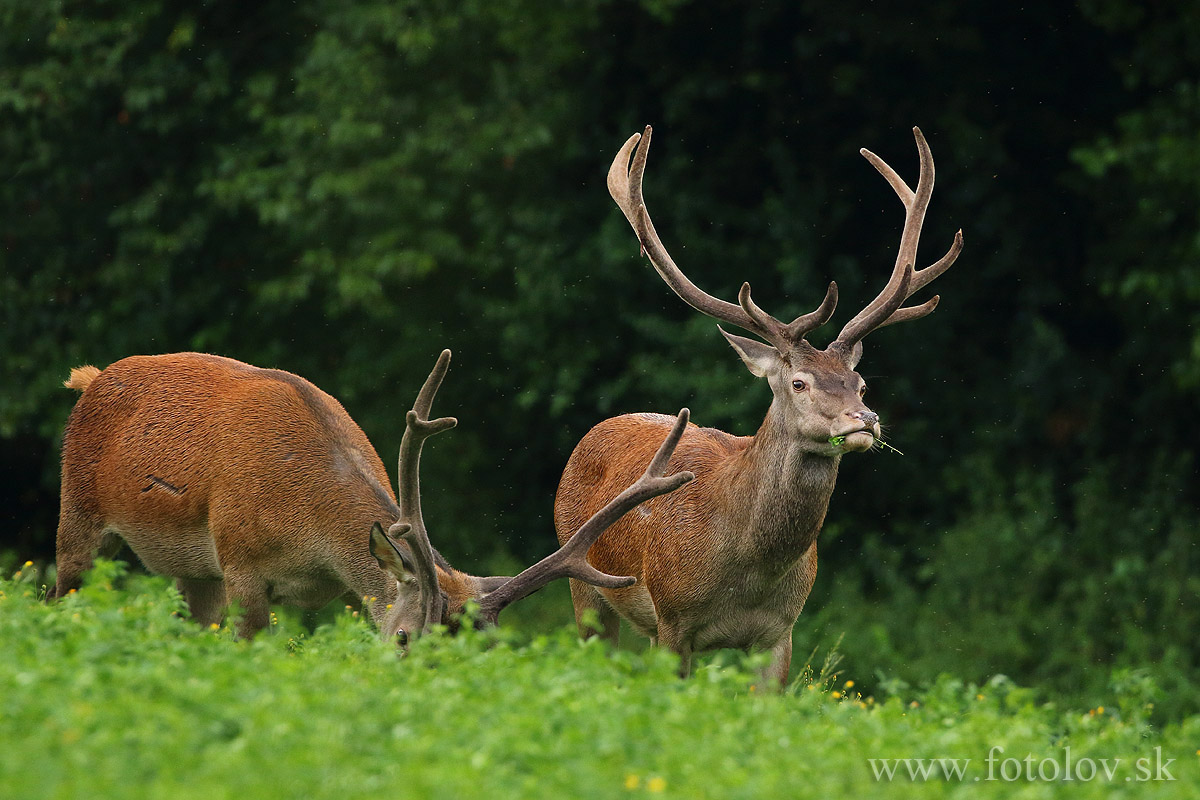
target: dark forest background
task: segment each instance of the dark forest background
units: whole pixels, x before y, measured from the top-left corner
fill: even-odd
[[[744,279],[767,310],[786,319],[815,306],[832,278],[843,290],[836,321],[812,338],[822,346],[887,280],[903,209],[857,149],[868,146],[915,182],[914,124],[928,136],[939,170],[919,266],[939,258],[960,226],[967,244],[956,266],[935,284],[943,300],[934,316],[872,335],[860,368],[898,454],[846,457],[821,544],[822,571],[797,633],[798,649],[838,638],[858,674],[918,682],[947,671],[975,681],[997,672],[1083,694],[1112,681],[1153,681],[1172,714],[1200,707],[1200,512],[1196,511],[1200,381],[1200,4],[1139,2],[848,4],[821,2],[475,2],[225,2],[7,0],[0,11],[0,548],[14,558],[53,559],[59,437],[75,395],[60,386],[71,367],[139,354],[201,349],[301,374],[339,398],[393,466],[407,408],[441,348],[452,347],[455,359],[435,410],[461,421],[423,460],[426,514],[435,544],[465,570],[542,555],[554,543],[551,509],[558,476],[574,444],[601,418],[623,412],[692,409],[694,421],[745,435],[756,430],[770,399],[708,321],[684,306],[653,273],[603,186],[609,161],[630,132],[656,126],[646,197],[667,247],[700,287],[731,300]]]

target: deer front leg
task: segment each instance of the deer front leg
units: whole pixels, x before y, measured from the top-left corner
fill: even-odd
[[[270,622],[270,607],[266,583],[254,573],[249,571],[225,569],[225,578],[228,600],[238,604],[242,615],[236,629],[237,637],[241,639],[251,639],[261,630],[268,627]]]
[[[775,644],[771,649],[771,661],[763,673],[763,681],[774,689],[779,690],[786,686],[789,673],[792,653],[792,634],[790,628],[785,637]]]
[[[675,628],[666,628],[660,620],[656,639],[658,644],[676,653],[680,657],[679,678],[687,678],[691,671],[693,650],[691,641],[683,632]],[[652,637],[652,641],[656,640]]]
[[[176,586],[187,602],[192,619],[201,626],[206,627],[219,622],[226,604],[226,588],[223,580],[199,580],[177,579]]]
[[[598,635],[615,649],[619,645],[620,627],[620,617],[604,599],[594,587],[572,577],[569,582],[578,630],[581,637],[586,638]],[[596,614],[602,630],[597,630],[585,623],[583,617],[587,610],[593,610]]]

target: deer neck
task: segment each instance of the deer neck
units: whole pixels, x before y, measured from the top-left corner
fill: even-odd
[[[783,415],[773,405],[749,447],[741,454],[736,476],[730,485],[734,492],[733,519],[746,521],[739,525],[747,534],[752,547],[765,563],[778,564],[781,572],[789,568],[808,551],[820,532],[836,480],[840,456],[823,456],[804,450],[797,436],[785,428]]]

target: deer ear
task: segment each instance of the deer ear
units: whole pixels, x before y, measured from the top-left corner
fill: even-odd
[[[410,557],[401,550],[384,531],[380,523],[376,522],[372,526],[369,542],[369,548],[380,567],[398,580],[403,580],[415,574],[415,567]]]
[[[846,354],[845,359],[846,366],[851,370],[855,369],[863,354],[863,344],[861,340],[856,342],[852,349]]]
[[[778,352],[774,347],[758,341],[729,333],[718,325],[718,329],[739,355],[750,372],[761,379],[767,377],[780,364],[780,357]]]

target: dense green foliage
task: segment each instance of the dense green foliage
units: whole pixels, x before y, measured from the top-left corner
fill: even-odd
[[[425,457],[426,514],[436,544],[462,568],[482,570],[490,558],[530,559],[550,548],[552,492],[572,445],[600,418],[623,411],[692,409],[696,422],[750,434],[768,402],[708,321],[685,309],[650,271],[604,189],[603,174],[620,142],[647,121],[657,126],[646,196],[668,247],[701,287],[728,298],[748,279],[759,302],[779,317],[812,308],[830,278],[843,288],[837,325],[876,292],[889,266],[902,215],[889,189],[855,152],[866,145],[911,177],[916,163],[908,128],[919,123],[930,139],[940,175],[920,258],[933,261],[962,226],[967,249],[936,289],[943,302],[933,317],[872,335],[861,367],[892,442],[906,454],[846,458],[821,545],[822,570],[796,641],[828,644],[844,633],[843,651],[866,685],[887,674],[917,684],[945,670],[976,681],[999,671],[1098,703],[1113,667],[1148,668],[1171,697],[1164,714],[1179,717],[1200,710],[1196,409],[1200,408],[1200,161],[1199,4],[1093,0],[1071,5],[926,2],[917,9],[820,3],[614,2],[219,2],[11,0],[0,12],[0,494],[6,513],[0,549],[49,560],[56,509],[57,438],[73,398],[59,386],[70,367],[139,353],[202,349],[300,373],[340,398],[391,463],[412,396],[442,346],[456,351],[438,406],[462,424]]]
[[[837,797],[943,796],[968,791],[971,797],[1053,796],[1090,797],[1191,797],[1200,778],[1200,716],[1158,730],[1145,721],[1153,686],[1134,675],[1114,684],[1103,709],[1071,710],[1039,702],[1033,692],[998,677],[979,687],[945,677],[925,692],[863,698],[845,675],[805,673],[784,695],[764,693],[756,686],[753,661],[709,662],[686,682],[675,677],[675,658],[660,650],[612,653],[596,639],[583,644],[569,628],[532,636],[493,633],[424,637],[403,660],[365,624],[347,614],[307,636],[285,619],[251,643],[233,641],[227,629],[205,630],[180,617],[181,600],[162,578],[121,581],[116,565],[104,562],[81,591],[51,607],[38,602],[35,575],[0,580],[0,688],[6,699],[0,707],[0,785],[6,798],[143,797],[147,798],[300,797],[621,797],[752,798],[809,795]],[[869,758],[967,759],[962,778],[911,779],[903,765],[891,780],[877,778]],[[1062,781],[1068,758],[1074,774],[1085,759],[1110,761],[1115,777]],[[1167,771],[1153,781],[1156,751]],[[1033,782],[1025,780],[1025,756],[1032,756]]]

